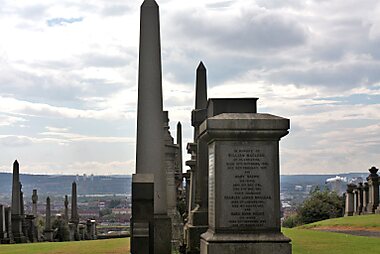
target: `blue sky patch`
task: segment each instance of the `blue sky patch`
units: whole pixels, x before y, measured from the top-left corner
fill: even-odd
[[[50,19],[46,21],[48,25],[48,26],[52,27],[55,26],[59,26],[67,24],[70,24],[83,21],[83,17],[79,17],[77,18],[58,18]]]

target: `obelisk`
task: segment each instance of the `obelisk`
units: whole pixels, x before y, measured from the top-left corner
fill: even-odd
[[[141,6],[140,19],[140,35],[139,56],[138,79],[138,92],[136,158],[136,173],[133,177],[132,184],[137,184],[140,186],[145,186],[148,190],[153,183],[154,193],[153,192],[154,207],[154,220],[153,230],[148,229],[150,223],[149,215],[146,216],[145,223],[143,217],[136,214],[142,209],[135,207],[132,211],[132,219],[133,223],[137,223],[137,218],[140,222],[132,227],[132,253],[133,251],[134,231],[145,232],[149,231],[149,234],[154,234],[154,253],[158,253],[162,254],[171,253],[171,234],[169,233],[171,229],[171,223],[167,213],[166,188],[166,173],[164,165],[163,119],[162,84],[161,55],[160,37],[159,6],[154,0],[145,0]],[[132,199],[142,197],[138,195],[134,195],[132,186]],[[150,199],[148,193],[146,199]],[[132,200],[136,207],[137,203]]]
[[[33,189],[32,200],[32,213],[34,217],[37,217],[37,211],[38,213],[37,207],[38,197],[37,193],[37,189]]]
[[[17,160],[16,160],[13,165],[13,172],[12,193],[12,204],[11,208],[12,232],[14,237],[14,241],[17,243],[22,243],[26,242],[26,239],[23,233],[22,228],[22,224],[21,203],[20,182],[19,177],[19,164]]]
[[[207,115],[207,72],[203,62],[200,62],[196,70],[195,106],[195,108],[192,112],[192,125],[194,128],[194,143],[188,143],[188,152],[192,154],[192,160],[188,161],[186,164],[191,167],[191,193],[189,204],[190,208],[194,202],[195,206],[194,209],[189,212],[188,222],[185,228],[185,232],[187,249],[187,253],[199,253],[200,243],[200,235],[208,230],[208,166],[207,143],[199,140],[199,128],[202,122],[206,119]]]
[[[178,179],[182,182],[183,177],[182,176],[183,171],[182,148],[182,126],[181,122],[179,122],[177,123],[176,136],[176,140],[178,148],[177,163],[178,164],[177,166],[178,168],[176,173],[178,174],[177,179]]]
[[[51,228],[51,212],[50,201],[50,197],[47,197],[46,202],[46,209],[45,226],[45,230],[44,235],[45,233],[45,239],[48,241],[52,241],[53,239],[53,232]]]
[[[65,199],[64,204],[65,208],[64,213],[65,218],[64,219],[66,223],[69,221],[69,217],[68,206],[69,204],[68,197],[69,196],[65,195]]]
[[[77,207],[77,187],[76,182],[73,182],[72,185],[72,199],[71,214],[71,218],[70,222],[74,223],[74,224],[78,225],[79,221],[79,217]]]

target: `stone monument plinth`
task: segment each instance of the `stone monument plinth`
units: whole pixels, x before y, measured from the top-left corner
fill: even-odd
[[[354,196],[353,191],[356,185],[352,183],[348,183],[350,184],[347,184],[346,196],[345,201],[345,216],[353,216],[354,212]]]
[[[131,244],[131,254],[146,254],[153,253],[154,249],[154,174],[134,174],[132,177],[132,203],[133,211],[132,209],[131,228],[132,235]]]
[[[370,174],[367,178],[368,183],[369,187],[369,201],[367,209],[367,211],[370,214],[376,213],[375,212],[379,204],[379,178],[378,173],[377,175],[378,169],[375,167],[371,167],[369,170]]]
[[[238,253],[243,254],[247,253],[264,254],[274,253],[279,254],[291,254],[291,248],[290,239],[281,234],[280,211],[279,143],[281,138],[288,134],[290,123],[288,119],[268,114],[256,114],[256,98],[250,99],[210,99],[208,103],[208,118],[200,125],[200,139],[208,144],[208,170],[209,174],[208,203],[208,231],[201,235],[200,254],[223,254]]]

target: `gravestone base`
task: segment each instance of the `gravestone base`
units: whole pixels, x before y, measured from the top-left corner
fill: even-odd
[[[189,224],[187,224],[185,229],[186,231],[186,253],[189,254],[195,254],[200,253],[200,236],[208,230],[208,226],[196,226]]]
[[[352,212],[346,212],[344,216],[346,217],[349,216],[353,216],[354,213]],[[367,212],[367,214],[368,214],[368,213]]]
[[[14,242],[17,243],[26,243],[28,242],[26,237],[24,235],[20,234],[21,235],[13,234],[14,238]]]
[[[14,242],[9,238],[3,238],[5,239],[1,239],[0,243],[3,244],[13,244]]]
[[[45,230],[44,233],[45,240],[51,242],[53,241],[53,230]]]
[[[154,230],[153,226],[154,202],[154,178],[153,174],[133,174],[132,179],[132,207],[131,230],[131,254],[146,254],[153,253],[154,249]]]
[[[210,231],[205,232],[207,233],[202,234],[201,243],[201,254],[228,254],[232,253],[247,254],[292,254],[292,248],[290,243],[290,239],[286,237],[281,233],[276,233],[244,234],[216,234]]]
[[[172,231],[171,218],[166,214],[154,214],[154,253],[165,254],[171,254],[171,245]]]
[[[191,254],[195,254],[200,252],[200,242],[201,234],[205,233],[208,229],[208,211],[200,210],[198,205],[195,209],[190,212],[189,221],[189,222],[186,226],[185,231],[186,229],[186,253]]]

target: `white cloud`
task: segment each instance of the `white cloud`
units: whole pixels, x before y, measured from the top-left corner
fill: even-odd
[[[185,142],[192,140],[190,117],[194,102],[194,89],[195,69],[200,60],[204,61],[208,70],[209,97],[259,97],[258,110],[291,118],[292,129],[282,142],[282,173],[321,173],[365,170],[372,164],[380,164],[378,156],[379,141],[377,137],[380,121],[380,86],[379,15],[380,5],[376,0],[350,1],[285,0],[227,1],[202,0],[188,1],[160,0],[163,70],[164,109],[169,111],[173,135],[177,121],[182,121]],[[134,138],[136,124],[138,36],[139,32],[139,3],[125,0],[107,1],[100,0],[88,1],[63,0],[55,3],[41,0],[2,1],[0,13],[0,31],[3,35],[0,44],[0,142],[3,146],[1,166],[21,155],[28,172],[59,173],[133,172]],[[49,26],[49,21],[56,25]]]

